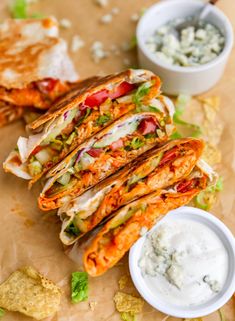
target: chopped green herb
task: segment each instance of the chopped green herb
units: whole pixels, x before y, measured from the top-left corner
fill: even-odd
[[[15,0],[10,8],[10,10],[12,18],[17,19],[26,19],[28,17],[27,12],[27,1],[25,0]]]
[[[126,321],[135,321],[136,319],[136,315],[134,313],[128,312],[123,312],[121,313],[120,314],[121,320]]]
[[[74,272],[72,273],[71,284],[71,299],[73,303],[76,303],[87,300],[88,298],[88,274],[85,272]]]
[[[141,103],[141,99],[146,95],[148,94],[151,86],[152,85],[151,82],[146,82],[144,83],[138,87],[137,91],[135,92],[137,93],[134,93],[132,100],[134,104],[136,104],[137,107],[140,107]]]
[[[102,115],[97,119],[96,124],[98,126],[103,125],[109,121],[110,121],[111,117],[109,114],[106,114]]]
[[[0,317],[3,317],[5,313],[4,309],[0,308]]]
[[[26,18],[41,19],[45,17],[42,14],[38,13],[34,13],[30,15],[28,13],[28,5],[27,0],[14,0],[12,5],[10,7],[10,11],[12,18],[17,19],[28,19]]]
[[[134,137],[130,143],[131,150],[132,149],[138,149],[144,145],[144,140],[143,142],[140,138],[136,137],[135,138]]]
[[[131,50],[137,47],[137,37],[134,35],[131,39],[129,45],[129,50]]]
[[[78,236],[82,233],[81,232],[77,227],[78,226],[75,226],[73,222],[72,223],[71,222],[69,226],[67,226],[67,228],[65,230],[66,233],[73,236]]]

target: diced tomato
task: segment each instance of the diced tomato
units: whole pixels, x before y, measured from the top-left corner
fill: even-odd
[[[114,99],[122,96],[133,90],[135,87],[136,86],[127,82],[122,82],[119,86],[115,87],[113,92],[110,92],[109,98]]]
[[[145,135],[150,133],[154,133],[156,131],[157,125],[155,119],[153,117],[150,117],[143,119],[140,123],[138,127],[138,129],[141,133],[141,134]]]
[[[91,107],[93,107],[101,105],[109,96],[109,94],[108,90],[104,89],[87,97],[85,101],[85,105]]]
[[[86,153],[93,157],[99,157],[100,155],[103,151],[101,148],[92,148],[88,151],[86,151]]]
[[[177,193],[178,192],[184,193],[195,187],[195,183],[196,183],[195,179],[190,179],[192,180],[185,180],[179,183],[176,188],[177,189]]]
[[[57,79],[49,78],[47,79],[46,79],[36,82],[37,86],[42,93],[46,93],[51,92],[54,88],[56,84],[58,81]]]
[[[35,155],[43,149],[45,147],[38,145],[40,146],[38,146],[32,151],[30,155],[32,156]]]
[[[120,139],[114,142],[110,145],[111,150],[113,150],[113,151],[117,149],[122,148],[124,145],[122,140],[120,137]]]
[[[164,153],[163,157],[160,162],[159,165],[162,165],[166,163],[171,160],[173,160],[177,157],[179,152],[177,148],[173,148],[173,149],[168,151],[165,153]]]
[[[108,98],[114,99],[122,96],[134,89],[136,87],[132,84],[127,83],[129,82],[122,82],[119,86],[115,87],[112,91],[107,91],[109,90],[104,89],[93,94],[87,97],[84,103],[84,105],[92,108],[93,107],[101,105],[104,101]],[[81,108],[83,106],[80,106],[80,110]]]

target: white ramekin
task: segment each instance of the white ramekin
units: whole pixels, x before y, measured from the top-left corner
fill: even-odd
[[[209,213],[199,209],[185,206],[169,212],[161,221],[156,224],[150,232],[157,228],[158,226],[167,221],[182,219],[192,220],[204,224],[215,232],[223,243],[227,251],[229,260],[227,278],[223,288],[212,300],[203,304],[186,308],[178,307],[162,300],[150,290],[145,279],[142,275],[138,263],[146,237],[146,235],[139,239],[131,249],[129,256],[129,267],[132,279],[138,291],[145,300],[156,309],[168,315],[180,318],[195,318],[207,315],[221,308],[232,296],[235,290],[235,241],[233,236],[229,229],[218,219]]]
[[[194,15],[198,13],[204,4],[202,1],[194,0],[164,0],[150,7],[142,17],[139,22],[137,28],[138,57],[140,66],[142,68],[148,69],[159,75],[163,81],[163,91],[168,94],[177,95],[181,93],[195,95],[206,91],[215,85],[221,77],[233,45],[233,31],[232,26],[229,20],[222,11],[215,6],[211,6],[211,10],[206,19],[209,22],[217,26],[224,35],[226,40],[224,49],[219,56],[212,61],[206,64],[200,66],[190,67],[173,66],[165,63],[160,60],[152,53],[151,53],[146,45],[146,41],[154,32],[157,28],[165,24],[169,21],[181,17],[186,17]]]

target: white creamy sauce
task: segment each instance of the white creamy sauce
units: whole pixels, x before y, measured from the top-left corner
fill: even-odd
[[[158,295],[165,301],[174,305],[181,306],[189,306],[198,305],[208,301],[214,297],[222,289],[227,277],[228,269],[228,254],[223,244],[215,232],[205,225],[201,223],[190,220],[182,219],[178,219],[173,221],[163,223],[154,231],[147,235],[139,262],[142,274],[150,290]]]

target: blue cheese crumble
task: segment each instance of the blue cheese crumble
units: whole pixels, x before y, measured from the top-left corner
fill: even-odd
[[[181,30],[180,34],[178,36],[175,27],[176,25],[183,21],[182,19],[176,19],[160,27],[147,39],[146,44],[150,52],[151,52],[159,59],[168,64],[187,67],[188,66],[196,66],[205,64],[215,59],[223,50],[225,42],[225,38],[217,27],[207,22],[200,21],[197,28],[193,26],[189,26]]]

